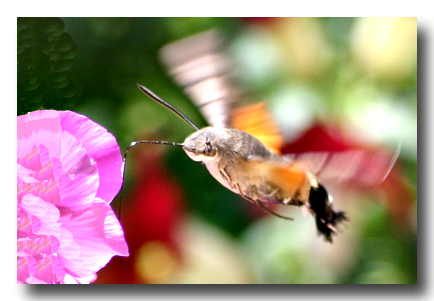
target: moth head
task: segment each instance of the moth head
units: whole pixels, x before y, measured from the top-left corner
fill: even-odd
[[[183,147],[185,151],[190,158],[195,161],[200,161],[209,160],[215,158],[218,154],[219,150],[217,144],[219,136],[219,129],[208,127],[195,132],[186,138],[183,144]]]

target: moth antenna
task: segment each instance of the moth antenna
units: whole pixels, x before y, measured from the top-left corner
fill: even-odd
[[[123,165],[122,178],[123,179],[122,186],[120,194],[119,208],[118,213],[118,217],[120,221],[121,217],[121,205],[123,197],[124,185],[125,176],[126,172],[126,168],[127,156],[131,148],[137,145],[138,144],[144,143],[151,144],[156,144],[165,145],[178,146],[182,147],[185,146],[181,143],[162,141],[155,141],[141,140],[139,141],[135,141],[131,143],[129,147],[125,150],[123,161]]]
[[[139,84],[137,84],[140,90],[144,93],[150,98],[160,104],[167,108],[176,114],[193,128],[197,131],[200,129],[188,118],[181,112],[177,109],[156,95],[151,91],[147,88]]]

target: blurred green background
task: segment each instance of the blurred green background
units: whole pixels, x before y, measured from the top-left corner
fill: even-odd
[[[159,61],[158,52],[161,47],[178,39],[213,28],[218,28],[227,40],[227,53],[237,63],[240,81],[258,100],[267,100],[288,144],[317,123],[335,126],[360,144],[394,150],[400,143],[401,151],[394,182],[376,194],[345,188],[333,188],[335,206],[348,212],[351,221],[343,227],[331,246],[317,237],[313,219],[303,217],[297,208],[283,208],[281,212],[296,218],[292,223],[266,215],[223,187],[210,176],[205,167],[190,160],[181,149],[164,146],[141,145],[133,149],[129,158],[121,218],[131,255],[121,266],[115,259],[98,274],[98,283],[417,283],[417,18],[18,18],[18,115],[40,108],[75,111],[85,115],[108,129],[117,139],[123,152],[132,141],[143,139],[182,142],[192,130],[170,112],[151,101],[137,89],[136,83],[144,85],[179,109],[201,128],[206,125],[204,118],[168,75]],[[112,204],[117,209],[118,198]],[[405,186],[405,191],[394,191]],[[398,194],[401,201],[392,198]]]

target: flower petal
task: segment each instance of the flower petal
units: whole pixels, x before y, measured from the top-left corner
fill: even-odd
[[[17,262],[17,279],[18,283],[26,283],[28,278],[36,272],[36,263],[35,259],[31,256],[26,256],[24,257],[18,257]]]
[[[44,201],[38,197],[37,197],[32,194],[26,194],[22,199],[21,204],[21,208],[25,210],[27,213],[37,217],[41,223],[40,227],[37,232],[33,232],[34,234],[43,235],[51,235],[60,236],[60,226],[57,222],[60,216],[59,210],[53,205]]]
[[[64,265],[70,273],[74,271],[78,272],[73,277],[86,277],[105,266],[110,259],[115,255],[128,256],[128,248],[125,241],[121,227],[109,205],[100,199],[89,208],[80,212],[75,212],[74,217],[68,223],[64,224],[65,229],[71,232],[74,240],[80,247],[80,254],[79,258],[70,259],[68,258],[63,258]],[[58,255],[64,257],[60,251]]]
[[[93,201],[97,192],[99,184],[98,169],[96,162],[86,153],[86,151],[78,141],[73,136],[68,133],[62,133],[62,154],[60,158],[62,169],[58,179],[59,185],[59,191],[61,198],[60,206],[66,206],[74,210],[82,208],[84,206],[89,206]]]
[[[97,279],[97,275],[95,273],[87,277],[80,278],[76,277],[72,277],[71,275],[67,274],[63,280],[62,282],[65,284],[88,284],[96,280]]]
[[[62,113],[62,128],[70,133],[80,141],[91,158],[97,162],[99,178],[100,183],[98,189],[97,196],[107,202],[110,203],[120,189],[122,181],[122,166],[123,162],[119,147],[114,136],[105,129],[84,116],[71,112],[67,111]]]
[[[62,130],[60,120],[59,112],[51,110],[44,110],[42,111],[36,111],[25,115],[17,116],[17,141],[19,146],[17,149],[17,157],[19,161],[24,156],[32,153],[34,146],[44,145],[49,148],[52,157],[60,157],[61,148],[60,150],[59,137]]]

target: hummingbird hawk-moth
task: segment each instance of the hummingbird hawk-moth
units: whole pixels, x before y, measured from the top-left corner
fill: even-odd
[[[181,85],[209,122],[210,126],[200,129],[189,119],[184,114],[143,86],[138,85],[139,89],[149,97],[174,112],[195,130],[183,143],[144,140],[133,142],[126,150],[124,160],[132,147],[140,143],[164,144],[182,147],[191,160],[202,162],[213,177],[225,187],[252,203],[281,218],[288,219],[292,218],[281,215],[268,208],[266,204],[276,204],[300,206],[306,212],[310,212],[315,218],[318,232],[328,242],[332,242],[332,234],[336,233],[337,224],[349,219],[343,211],[334,211],[331,199],[320,180],[322,178],[344,181],[357,177],[366,182],[379,183],[385,178],[396,160],[396,155],[392,157],[388,153],[366,154],[362,150],[337,153],[311,153],[287,155],[279,155],[279,149],[284,142],[262,102],[234,110],[233,106],[242,93],[231,85],[231,65],[219,50],[222,43],[217,31],[210,31],[168,45],[161,50],[162,62],[167,66],[175,81]],[[362,168],[367,156],[373,156],[379,166],[375,172],[367,172]]]

